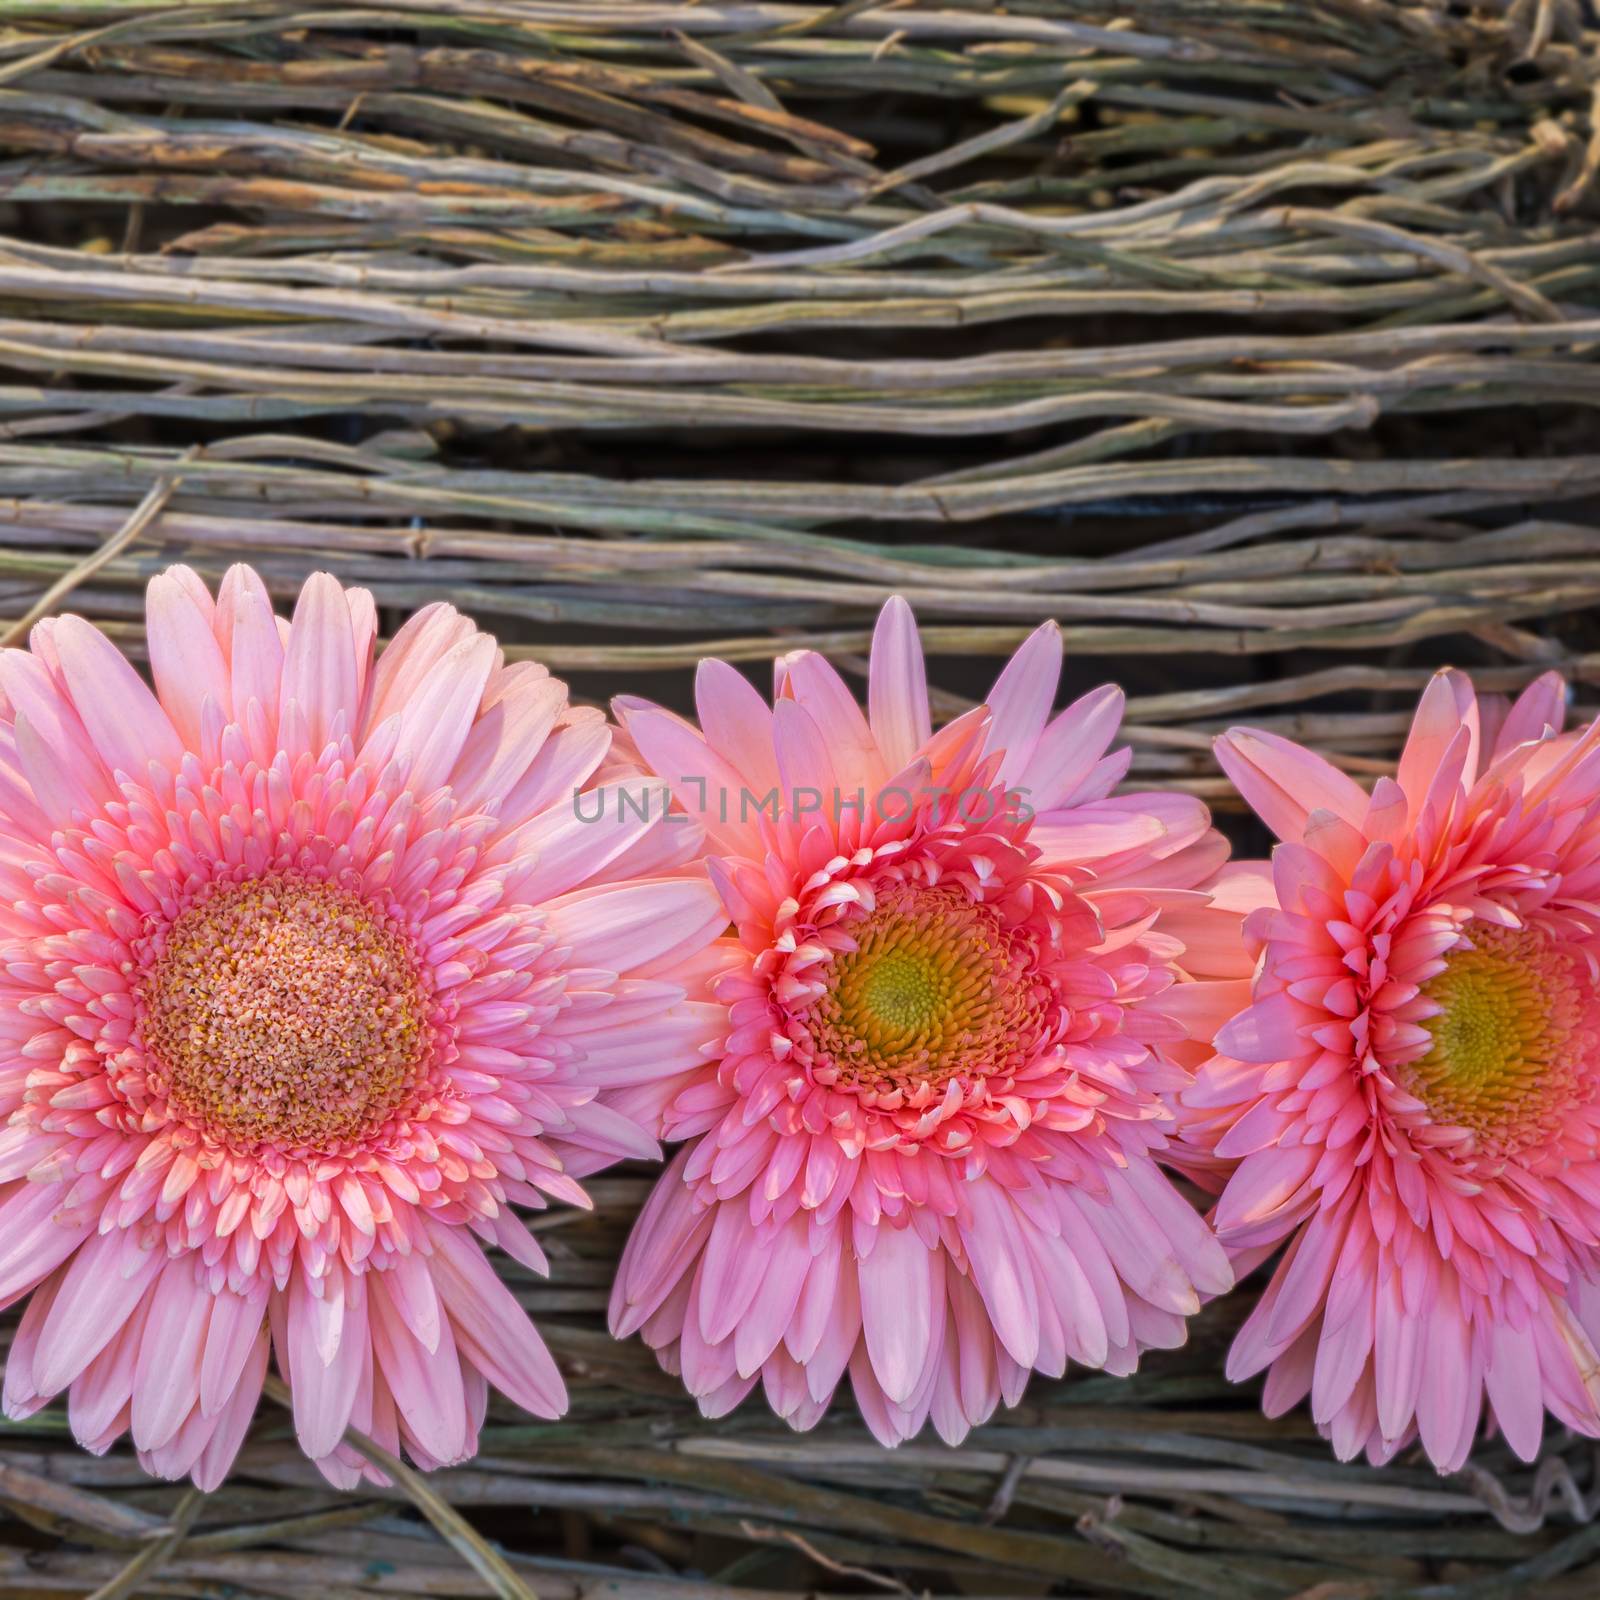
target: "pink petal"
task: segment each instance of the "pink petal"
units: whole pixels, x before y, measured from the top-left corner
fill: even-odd
[[[1427,1314],[1426,1350],[1418,1392],[1417,1421],[1423,1447],[1433,1464],[1442,1471],[1455,1471],[1465,1456],[1460,1440],[1465,1432],[1469,1443],[1481,1403],[1481,1383],[1470,1370],[1471,1332],[1462,1315],[1453,1284],[1444,1281]]]
[[[700,949],[726,926],[726,915],[711,884],[701,877],[622,884],[574,893],[548,902],[548,926],[558,943],[571,949],[568,965],[647,975],[654,965],[670,967],[686,952]]]
[[[1396,774],[1397,783],[1406,794],[1413,817],[1420,807],[1452,741],[1459,729],[1469,725],[1476,735],[1476,709],[1469,684],[1459,674],[1435,673],[1420,699]],[[1467,777],[1469,784],[1476,773],[1469,770]]]
[[[354,635],[348,606],[339,583],[328,573],[317,573],[308,578],[297,601],[283,663],[280,691],[280,709],[296,703],[304,719],[312,752],[320,752],[341,712],[347,733],[355,732],[359,700]]]
[[[1360,829],[1368,807],[1368,797],[1358,784],[1318,755],[1276,735],[1246,728],[1235,728],[1215,740],[1215,751],[1219,764],[1252,809],[1281,840],[1302,840],[1310,811],[1325,809]]]
[[[133,1234],[118,1230],[92,1237],[81,1246],[69,1264],[43,1330],[40,1351],[34,1362],[34,1381],[41,1393],[52,1395],[67,1387],[125,1325],[167,1259],[164,1250],[143,1247]]]
[[[1169,1238],[1132,1188],[1110,1171],[1105,1176],[1109,1192],[1108,1202],[1084,1191],[1073,1190],[1070,1197],[1080,1215],[1084,1217],[1107,1252],[1121,1279],[1142,1299],[1160,1309],[1186,1317],[1199,1309],[1199,1297]]]
[[[152,671],[159,697],[180,738],[191,749],[199,749],[201,709],[208,695],[227,717],[232,713],[231,677],[213,628],[210,598],[202,609],[189,586],[170,572],[153,577],[146,592],[147,636]]]
[[[761,1247],[765,1269],[756,1293],[734,1331],[736,1368],[741,1376],[749,1376],[762,1368],[778,1349],[782,1360],[789,1360],[781,1346],[803,1292],[812,1261],[808,1220],[799,1212],[784,1226],[762,1239]],[[803,1374],[796,1364],[790,1363],[803,1391]]]
[[[757,835],[756,808],[762,796],[750,796],[740,773],[689,726],[657,707],[630,708],[624,715],[624,725],[644,761],[719,849],[737,853],[751,848]]]
[[[132,1396],[132,1428],[135,1446],[146,1451],[159,1449],[175,1436],[199,1400],[201,1364],[209,1310],[209,1294],[197,1278],[197,1261],[190,1255],[169,1260],[151,1292],[150,1308],[137,1358]]]
[[[1536,1341],[1530,1329],[1515,1329],[1502,1317],[1491,1322],[1491,1350],[1484,1377],[1489,1406],[1507,1443],[1520,1459],[1530,1463],[1538,1459],[1544,1420],[1543,1390]]]
[[[407,1433],[430,1458],[444,1465],[460,1461],[470,1453],[471,1438],[460,1359],[449,1323],[442,1324],[438,1347],[430,1352],[414,1337],[394,1308],[382,1271],[367,1274],[367,1311],[376,1365],[391,1392]]]
[[[314,1459],[331,1452],[339,1443],[351,1418],[362,1361],[366,1359],[368,1342],[366,1299],[345,1294],[343,1273],[335,1273],[321,1281],[321,1294],[314,1294],[304,1272],[291,1275],[284,1315],[288,1345],[279,1358],[287,1367],[292,1390],[295,1427],[302,1449]]]
[[[373,666],[373,657],[378,631],[378,619],[376,605],[371,592],[364,588],[356,587],[345,590],[345,597],[350,616],[357,670],[357,705],[362,703]],[[360,718],[352,729],[353,735],[359,726]]]
[[[610,747],[612,735],[603,714],[592,708],[570,708],[521,776],[501,800],[500,815],[503,826],[508,829],[555,804],[572,805],[573,798],[600,765]]]
[[[943,1259],[928,1248],[913,1227],[882,1226],[871,1254],[858,1268],[863,1332],[874,1372],[888,1400],[904,1404],[916,1392],[943,1330],[945,1303]]]
[[[220,588],[215,623],[221,647],[228,652],[232,684],[231,705],[234,714],[242,719],[252,699],[268,714],[275,731],[284,650],[269,596],[257,573],[243,564],[230,567]]]
[[[1540,740],[1548,733],[1559,733],[1564,724],[1567,694],[1567,683],[1558,673],[1548,672],[1533,680],[1507,711],[1495,738],[1492,752],[1495,757],[1505,755],[1522,743]]]
[[[748,1207],[739,1201],[718,1204],[701,1259],[697,1316],[701,1334],[708,1345],[717,1345],[729,1337],[757,1294],[766,1270],[766,1258],[749,1220]]]
[[[1374,1338],[1374,1385],[1378,1424],[1383,1439],[1404,1439],[1412,1425],[1424,1366],[1428,1358],[1424,1320],[1407,1312],[1402,1299],[1401,1273],[1394,1268],[1386,1281],[1380,1281],[1376,1290],[1376,1320]],[[1536,1372],[1534,1394],[1538,1392]]]
[[[1039,1335],[1037,1291],[1025,1239],[1026,1227],[1002,1189],[991,1181],[979,1180],[970,1186],[971,1225],[963,1230],[963,1242],[974,1282],[989,1313],[997,1337],[1020,1367],[1031,1368],[1038,1353]]]
[[[1049,723],[1038,739],[1025,768],[1012,779],[1035,811],[1044,812],[1063,802],[1086,781],[1118,730],[1125,706],[1124,692],[1116,685],[1106,685],[1087,693]]]
[[[1230,1020],[1216,1034],[1216,1044],[1219,1052],[1245,1062],[1267,1064],[1298,1058],[1316,1047],[1300,1031],[1312,1020],[1309,1012],[1284,991],[1259,1000]]]
[[[409,783],[418,795],[425,796],[449,781],[499,653],[493,638],[474,632],[447,652],[420,683],[406,705],[399,711],[400,725],[396,756],[410,762]]]
[[[58,1217],[57,1210],[63,1199],[61,1187],[53,1183],[24,1181],[8,1187],[0,1206],[0,1305],[8,1305],[35,1286],[65,1260],[94,1229],[94,1219]]]
[[[695,678],[696,709],[707,744],[739,773],[759,797],[777,786],[779,780],[773,748],[772,711],[752,684],[738,670],[719,660],[710,658],[700,661]]]
[[[254,1415],[266,1374],[269,1354],[269,1341],[266,1328],[261,1326],[248,1349],[236,1383],[221,1413],[217,1418],[210,1439],[193,1468],[194,1485],[203,1492],[212,1492],[224,1482],[243,1443]]]
[[[1150,1003],[1152,1007],[1182,1024],[1190,1039],[1209,1045],[1226,1022],[1251,1004],[1252,986],[1248,979],[1176,983]]]
[[[391,1304],[408,1329],[430,1354],[438,1349],[443,1313],[431,1262],[418,1251],[395,1256],[386,1270],[385,1285]]]
[[[788,692],[825,734],[834,771],[848,792],[852,794],[860,784],[870,798],[886,781],[890,772],[853,694],[832,666],[815,651],[800,651],[788,658]]]
[[[471,728],[460,751],[451,780],[453,790],[464,805],[477,806],[491,800],[497,801],[523,777],[567,704],[565,685],[544,675],[517,674],[512,689],[488,702]],[[501,676],[509,677],[516,667]]]
[[[377,661],[373,671],[361,733],[363,735],[406,708],[433,667],[454,645],[470,637],[476,630],[470,620],[445,603],[439,602],[426,606],[406,620]]]
[[[108,769],[143,779],[150,761],[174,768],[182,758],[182,744],[172,724],[152,692],[106,636],[78,616],[60,617],[54,634],[62,670],[80,719]]]
[[[460,1229],[435,1224],[428,1227],[433,1246],[432,1266],[437,1287],[463,1353],[492,1384],[528,1412],[547,1419],[559,1416],[566,1410],[566,1390],[559,1371],[533,1324],[475,1243]]]
[[[1037,819],[1030,838],[1041,850],[1045,865],[1052,867],[1099,863],[1109,856],[1147,848],[1167,837],[1166,825],[1157,815],[1106,806],[1085,806],[1055,812]]]
[[[983,754],[1004,753],[999,775],[1006,784],[1018,783],[1028,766],[1052,708],[1061,668],[1062,650],[1060,630],[1052,620],[1037,628],[1016,652],[997,679],[987,699],[992,716]]]
[[[832,819],[845,798],[854,795],[857,781],[853,775],[837,776],[830,748],[829,736],[796,700],[780,697],[773,711],[775,747],[781,783],[780,804],[783,810],[808,813],[813,819]]]
[[[922,648],[910,606],[899,596],[892,596],[882,609],[876,623],[871,650],[868,703],[870,727],[890,771],[903,770],[931,736],[932,731]]]
[[[262,1285],[242,1294],[227,1289],[215,1295],[212,1301],[201,1365],[199,1400],[203,1414],[214,1417],[231,1410],[266,1327],[267,1286]]]

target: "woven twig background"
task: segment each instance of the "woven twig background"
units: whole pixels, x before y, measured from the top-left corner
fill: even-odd
[[[0,1],[0,633],[70,605],[138,652],[143,581],[176,558],[212,577],[243,556],[285,597],[317,566],[374,589],[387,621],[444,594],[597,700],[623,686],[682,705],[691,664],[710,651],[750,664],[809,641],[856,669],[882,598],[907,593],[926,627],[944,713],[979,697],[1003,655],[1044,615],[1063,622],[1073,687],[1124,680],[1137,777],[1227,802],[1208,738],[1241,717],[1311,742],[1358,775],[1392,760],[1416,688],[1447,660],[1502,690],[1558,666],[1588,703],[1600,678],[1600,24],[1590,0],[899,0],[831,5],[730,0]],[[77,1453],[56,1410],[0,1431],[0,1596],[427,1596],[749,1600],[793,1594],[1586,1597],[1600,1576],[1600,1473],[1592,1445],[1556,1438],[1536,1471],[1491,1442],[1451,1481],[1407,1461],[1380,1472],[1334,1463],[1301,1414],[1269,1423],[1218,1375],[1237,1295],[1132,1379],[1041,1384],[956,1453],[934,1443],[881,1452],[841,1406],[813,1435],[790,1435],[753,1402],[709,1426],[640,1348],[604,1337],[605,1286],[647,1174],[597,1181],[595,1214],[543,1218],[553,1280],[513,1278],[572,1383],[572,1416],[548,1427],[496,1408],[477,1464],[386,1495],[337,1496],[304,1464],[269,1406],[232,1486],[205,1501],[143,1479],[129,1456]]]

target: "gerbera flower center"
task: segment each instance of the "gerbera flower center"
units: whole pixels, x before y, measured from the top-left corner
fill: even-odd
[[[1508,929],[1474,923],[1468,932],[1473,946],[1450,954],[1445,969],[1422,987],[1424,994],[1442,1008],[1427,1024],[1432,1042],[1428,1053],[1410,1067],[1411,1088],[1425,1101],[1434,1120],[1473,1130],[1481,1147],[1508,1153],[1556,1132],[1562,1111],[1584,1087],[1595,1042],[1586,982],[1580,982],[1581,955],[1536,928]]]
[[[989,1077],[1018,1069],[1032,1056],[1049,1001],[1049,985],[1035,973],[1031,943],[1005,927],[993,906],[970,901],[960,889],[907,884],[880,896],[875,909],[849,930],[857,948],[834,957],[825,991],[806,1018],[814,1058],[838,1084],[882,1091],[940,1087],[953,1076]]]
[[[345,888],[286,874],[219,888],[175,919],[141,989],[143,1042],[166,1077],[169,1102],[186,1119],[236,1143],[327,1149],[370,1135],[397,1109],[423,1073],[431,1042],[428,998],[407,939],[386,914]]]
[[[868,966],[855,986],[855,1002],[860,1021],[869,1029],[880,1034],[887,1031],[902,1032],[924,1027],[935,1022],[941,1009],[948,1010],[951,988],[928,951],[917,949],[890,949]]]

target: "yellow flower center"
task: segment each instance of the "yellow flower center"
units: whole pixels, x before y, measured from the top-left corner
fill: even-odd
[[[1411,1087],[1428,1106],[1434,1120],[1471,1129],[1483,1147],[1508,1152],[1543,1136],[1575,1083],[1580,1065],[1572,1055],[1586,1008],[1575,956],[1536,929],[1507,929],[1474,923],[1468,931],[1473,947],[1450,954],[1445,969],[1423,986],[1423,993],[1442,1008],[1427,1024],[1433,1042],[1427,1054],[1410,1067]]]
[[[875,910],[850,930],[857,949],[834,957],[827,990],[809,1016],[811,1043],[820,1066],[842,1084],[882,1091],[941,1086],[954,1075],[988,1077],[1015,1070],[1031,1058],[1052,997],[1048,983],[1035,973],[1030,943],[1007,929],[993,907],[969,901],[961,890],[910,885],[881,898]]]
[[[174,921],[141,989],[141,1040],[164,1075],[171,1104],[189,1120],[235,1143],[326,1150],[372,1134],[399,1106],[422,1075],[431,1044],[428,999],[406,937],[384,913],[345,889],[287,874],[218,888]]]
[[[941,967],[925,949],[889,949],[873,961],[855,963],[849,982],[852,1006],[863,1029],[877,1037],[927,1031],[930,1024],[938,1026],[938,1019],[948,1016],[954,996],[949,961]]]

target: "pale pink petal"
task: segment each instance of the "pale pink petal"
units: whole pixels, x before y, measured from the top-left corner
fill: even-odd
[[[225,1480],[243,1443],[254,1415],[267,1371],[269,1352],[269,1339],[264,1325],[258,1331],[248,1350],[238,1380],[215,1423],[210,1439],[193,1468],[193,1477],[197,1488],[206,1493],[214,1492]]]
[[[787,693],[805,710],[813,723],[825,733],[832,765],[841,782],[849,789],[864,786],[869,798],[886,782],[890,771],[853,694],[833,667],[815,651],[799,651],[788,659]]]
[[[413,695],[399,712],[399,734],[395,755],[409,764],[409,780],[419,794],[428,795],[447,781],[461,752],[496,659],[497,647],[489,636],[476,633],[451,648],[417,686]]]
[[[0,1204],[0,1305],[8,1305],[53,1272],[93,1230],[93,1218],[57,1214],[63,1197],[55,1184],[24,1182],[5,1186]]]
[[[344,592],[350,615],[357,671],[357,684],[356,693],[358,708],[364,699],[374,664],[374,652],[378,631],[378,618],[376,605],[371,592],[363,588],[350,588]],[[358,727],[361,719],[358,711],[356,722]]]
[[[1026,1231],[1009,1200],[991,1184],[974,1184],[970,1198],[973,1220],[965,1239],[973,1279],[995,1328],[996,1337],[1020,1367],[1031,1368],[1038,1351],[1038,1308],[1034,1274],[1027,1254]]]
[[[1083,696],[1050,722],[1039,737],[1025,766],[1011,776],[1012,785],[1020,789],[1033,809],[1043,813],[1064,802],[1086,782],[1120,727],[1126,699],[1121,688],[1108,684]]]
[[[606,870],[650,833],[682,826],[663,821],[666,809],[656,780],[640,779],[596,788],[575,799],[571,807],[549,809],[518,829],[509,838],[516,852],[533,860],[531,871],[519,880],[518,894],[533,900],[547,901],[579,886],[612,876]]]
[[[284,1315],[288,1346],[279,1352],[280,1364],[287,1366],[293,1394],[295,1427],[302,1449],[314,1459],[330,1452],[337,1446],[350,1420],[368,1337],[365,1295],[347,1295],[343,1274],[331,1274],[319,1284],[315,1294],[304,1274],[295,1274],[290,1283]]]
[[[806,709],[793,699],[779,698],[773,709],[775,748],[781,784],[780,801],[783,808],[798,816],[832,819],[842,807],[844,796],[854,794],[858,782],[848,770],[841,774],[834,764],[829,736]]]
[[[547,904],[548,923],[554,936],[569,952],[572,965],[646,976],[656,965],[670,965],[678,952],[700,948],[725,926],[725,914],[714,891],[705,879],[685,878],[612,886],[558,897]]]
[[[268,593],[258,576],[248,567],[231,566],[220,589],[216,617],[219,644],[228,655],[232,686],[232,710],[241,718],[253,700],[270,716],[272,730],[276,729],[284,651]]]
[[[135,1367],[132,1397],[132,1429],[135,1445],[142,1450],[156,1450],[170,1441],[199,1402],[201,1368],[210,1301],[192,1260],[178,1258],[168,1261],[152,1289],[150,1307]]]
[[[231,676],[212,627],[213,610],[208,595],[203,608],[190,587],[171,572],[152,578],[147,593],[147,633],[152,673],[162,705],[186,747],[199,748],[201,708],[209,696],[226,716],[232,713]]]
[[[251,1293],[243,1294],[228,1290],[217,1294],[212,1300],[201,1366],[199,1399],[202,1412],[211,1417],[231,1410],[266,1327],[267,1290],[253,1285]]]
[[[787,1225],[763,1239],[759,1247],[764,1264],[764,1273],[749,1306],[734,1330],[736,1369],[742,1377],[764,1370],[770,1395],[774,1371],[781,1373],[784,1386],[792,1395],[791,1411],[809,1396],[804,1383],[804,1368],[782,1351],[782,1342],[796,1312],[813,1260],[805,1219],[798,1213]]]
[[[432,668],[452,647],[470,637],[475,630],[470,620],[445,603],[435,603],[420,610],[406,621],[380,655],[372,672],[362,733],[366,733],[389,718],[404,711]]]
[[[871,650],[868,703],[870,726],[889,770],[897,771],[908,765],[932,733],[922,646],[910,607],[897,595],[885,604],[876,623]]]
[[[1516,1329],[1503,1320],[1493,1327],[1490,1355],[1484,1374],[1488,1401],[1505,1440],[1520,1459],[1531,1462],[1538,1458],[1542,1438],[1544,1414],[1537,1345],[1531,1329]]]
[[[439,1344],[432,1352],[417,1341],[393,1307],[383,1273],[373,1273],[367,1278],[367,1313],[376,1364],[390,1390],[405,1434],[434,1461],[446,1465],[462,1460],[470,1453],[470,1432],[460,1359],[449,1322],[442,1323]]]
[[[336,580],[324,572],[309,577],[295,607],[288,646],[284,656],[280,686],[280,711],[295,704],[304,720],[312,753],[319,752],[341,715],[346,732],[354,733],[359,704],[355,641],[348,605]]]
[[[1311,1024],[1311,1013],[1284,991],[1260,999],[1226,1023],[1217,1033],[1216,1042],[1219,1051],[1238,1060],[1259,1063],[1268,1063],[1295,1058],[1307,1052],[1311,1045],[1304,1030]]]
[[[34,1363],[34,1380],[41,1393],[54,1394],[66,1387],[106,1346],[127,1321],[166,1261],[163,1251],[145,1247],[125,1233],[115,1232],[94,1237],[84,1244],[69,1263],[43,1329],[40,1353]]]
[[[738,770],[679,719],[652,706],[622,711],[623,724],[650,770],[667,787],[689,818],[700,825],[717,848],[737,850],[751,837],[761,795],[752,795]]]
[[[499,803],[499,817],[507,829],[558,803],[570,805],[606,757],[613,737],[602,712],[591,708],[570,709]]]
[[[511,690],[485,702],[484,710],[468,731],[451,778],[452,789],[465,805],[495,803],[517,783],[539,752],[567,703],[564,685],[543,675],[532,678],[518,675]]]
[[[429,1229],[434,1247],[433,1273],[461,1350],[479,1371],[516,1403],[537,1416],[554,1418],[566,1410],[566,1388],[543,1340],[479,1248],[458,1229],[436,1226]]]
[[[1236,727],[1215,741],[1217,760],[1246,801],[1281,840],[1300,840],[1304,835],[1307,817],[1314,809],[1328,810],[1359,828],[1366,814],[1369,798],[1357,783],[1319,756],[1274,734]]]
[[[1568,690],[1565,682],[1558,673],[1548,672],[1531,682],[1505,714],[1492,741],[1488,740],[1489,729],[1485,729],[1486,742],[1490,742],[1493,755],[1497,758],[1506,755],[1523,743],[1535,741],[1560,732],[1564,724]]]
[[[104,634],[80,618],[70,615],[60,618],[54,635],[62,670],[76,710],[106,768],[141,778],[152,761],[171,767],[181,759],[182,745],[172,723],[133,668]]]
[[[1031,634],[1001,672],[987,698],[992,718],[983,753],[1003,752],[1000,774],[1007,784],[1019,783],[1031,760],[1050,713],[1060,675],[1062,651],[1060,631],[1054,622],[1046,622]]]
[[[698,1277],[697,1322],[702,1337],[708,1345],[717,1345],[729,1338],[738,1322],[745,1316],[763,1281],[767,1262],[745,1208],[737,1205],[718,1206],[702,1255]]]
[[[858,1268],[863,1331],[873,1371],[887,1398],[899,1404],[908,1400],[921,1383],[931,1352],[937,1349],[942,1333],[945,1308],[944,1270],[941,1257],[926,1246],[912,1227],[886,1227],[880,1232],[871,1254]]]
[[[1401,755],[1395,779],[1409,800],[1413,813],[1419,807],[1451,741],[1464,722],[1456,681],[1451,674],[1442,672],[1435,675],[1422,695],[1406,744]]]
[[[695,679],[696,705],[706,743],[738,772],[758,797],[778,786],[778,774],[773,751],[772,712],[753,685],[737,670],[723,662],[710,658],[700,661]]]

